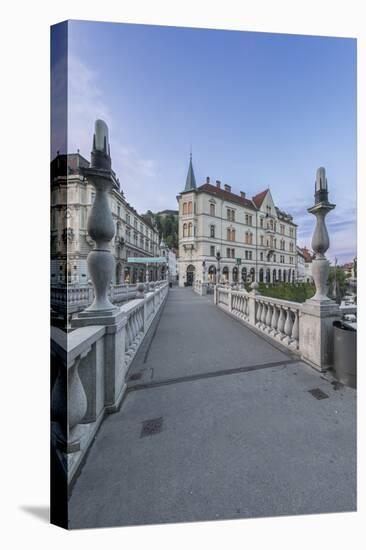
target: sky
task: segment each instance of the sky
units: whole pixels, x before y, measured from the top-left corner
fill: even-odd
[[[203,184],[207,176],[231,185],[233,192],[245,191],[249,197],[269,187],[276,205],[292,214],[298,226],[298,244],[310,248],[315,219],[306,209],[314,204],[314,182],[318,166],[326,167],[330,201],[337,206],[326,218],[331,245],[327,255],[332,262],[337,256],[339,264],[351,260],[356,254],[356,40],[352,39],[124,24],[71,21],[68,25],[67,65],[68,69],[68,145],[58,130],[66,107],[61,100],[65,71],[64,38],[59,31],[53,34],[52,65],[55,84],[52,109],[53,120],[52,159],[58,151],[72,153],[78,151],[89,160],[95,119],[103,118],[109,126],[112,164],[127,199],[139,212],[177,209],[176,195],[184,189],[191,147],[197,184]]]

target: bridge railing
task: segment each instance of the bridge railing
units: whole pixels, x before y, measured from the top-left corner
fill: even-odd
[[[77,313],[82,311],[92,303],[94,299],[94,290],[92,285],[86,284],[79,285],[73,284],[71,285],[51,285],[51,307],[55,312],[64,313]],[[111,285],[108,292],[108,295],[112,303],[117,304],[128,301],[135,298],[137,294],[137,284],[128,284],[122,283],[117,285]],[[157,281],[154,283],[149,283],[149,285],[162,283]]]
[[[286,348],[302,356],[304,350],[302,344],[300,325],[302,318],[304,304],[260,295],[256,292],[248,292],[244,290],[234,290],[229,287],[216,285],[214,295],[214,300],[216,305],[230,314],[276,341]]]
[[[52,416],[52,435],[53,447],[69,483],[73,480],[92,441],[99,426],[106,414],[114,412],[118,409],[125,393],[128,370],[147,332],[167,297],[169,286],[167,280],[156,284],[151,284],[146,294],[139,288],[140,296],[119,307],[114,324],[83,326],[67,333],[56,327],[51,328],[52,386],[51,402]]]
[[[193,291],[200,295],[206,295],[207,293],[207,283],[204,283],[199,280],[194,280],[193,285]]]

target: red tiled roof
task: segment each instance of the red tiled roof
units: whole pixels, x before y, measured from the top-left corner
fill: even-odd
[[[298,248],[304,257],[306,262],[311,262],[313,258],[313,256],[307,248],[305,246],[304,248],[298,247]]]
[[[268,189],[265,190],[259,193],[253,197],[253,201],[255,205],[258,209],[260,208],[266,195],[268,191]]]
[[[252,201],[248,199],[242,197],[224,189],[219,188],[211,184],[206,183],[197,188],[197,192],[205,192],[231,202],[237,203],[243,206],[256,210],[256,208]]]

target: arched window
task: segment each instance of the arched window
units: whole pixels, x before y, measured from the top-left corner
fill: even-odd
[[[242,270],[242,278],[243,282],[246,282],[247,278],[247,271],[246,267],[243,267]]]
[[[183,204],[183,214],[187,214],[187,204],[185,201]]]
[[[193,226],[191,222],[188,225],[188,235],[190,238],[193,234]]]
[[[276,270],[275,268],[272,273],[272,282],[276,282],[277,281]]]
[[[279,269],[278,272],[278,281],[281,282],[282,280],[282,276],[281,269]]]
[[[183,224],[183,237],[186,237],[187,235],[187,224],[185,224],[187,223]]]
[[[239,276],[238,268],[236,267],[234,267],[232,273],[232,278],[234,283],[238,282],[238,274]]]
[[[263,282],[264,278],[264,272],[262,267],[259,272],[259,281],[262,282]]]
[[[210,204],[210,214],[211,216],[215,216],[215,204],[211,203]]]
[[[192,201],[189,201],[188,204],[188,214],[192,214]]]

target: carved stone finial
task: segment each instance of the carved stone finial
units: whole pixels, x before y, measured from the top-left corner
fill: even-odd
[[[315,189],[315,205],[307,210],[316,216],[316,224],[312,239],[312,248],[315,254],[315,258],[312,262],[312,274],[316,288],[316,293],[312,298],[312,300],[320,301],[329,300],[327,296],[327,283],[329,268],[329,263],[324,256],[329,247],[329,237],[325,222],[325,217],[329,211],[335,208],[335,205],[328,202],[328,188],[325,169],[322,167],[317,170]]]
[[[108,135],[108,128],[105,122],[98,119],[95,123],[95,132],[93,138],[93,148],[90,168],[83,168],[83,173],[93,185],[96,191],[95,199],[87,223],[87,229],[89,236],[96,242],[95,247],[89,254],[87,259],[89,272],[93,283],[95,298],[90,307],[85,310],[86,313],[91,312],[100,314],[109,312],[117,308],[108,299],[108,290],[115,264],[115,260],[110,251],[110,243],[115,233],[115,227],[110,209],[108,195],[114,181],[111,169],[111,162]]]

